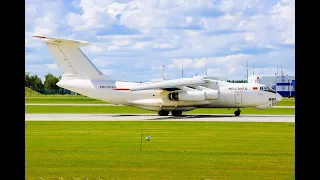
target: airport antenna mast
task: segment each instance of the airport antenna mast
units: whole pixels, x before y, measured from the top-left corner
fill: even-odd
[[[162,71],[163,81],[164,79],[164,65],[162,65]]]
[[[248,59],[247,61],[247,66],[246,64],[247,72],[247,77],[246,75],[247,79],[247,84],[248,82]]]
[[[207,59],[205,59],[206,67],[206,77],[207,75]]]
[[[283,74],[282,63],[282,59],[281,62],[281,72],[282,86],[282,91],[285,91],[285,86],[282,84],[285,83],[285,79]]]
[[[254,62],[253,64],[253,76],[254,74]]]
[[[182,79],[183,77],[183,58],[182,60]]]

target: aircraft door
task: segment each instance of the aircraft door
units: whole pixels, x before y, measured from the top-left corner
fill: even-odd
[[[242,102],[242,93],[238,92],[236,93],[235,94],[235,103],[237,104],[241,104]]]

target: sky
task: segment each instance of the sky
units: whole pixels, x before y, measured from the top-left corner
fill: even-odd
[[[183,77],[189,77],[203,75],[223,77],[233,80],[245,80],[247,72],[247,61],[248,63],[249,75],[270,75],[281,74],[281,65],[284,75],[295,75],[295,1],[290,0],[190,0],[69,0],[25,0],[25,70],[31,74],[35,74],[44,80],[44,75],[50,73],[59,77],[62,73],[44,42],[31,36],[35,35],[89,41],[92,45],[81,48],[97,68],[107,76],[117,80],[134,81],[146,81],[162,79],[164,73],[164,79],[182,78],[182,65],[183,66]]]

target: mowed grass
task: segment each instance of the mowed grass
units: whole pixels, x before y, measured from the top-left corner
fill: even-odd
[[[109,113],[126,114],[149,113],[153,114],[157,114],[157,112],[140,109],[135,107],[127,106],[25,106],[25,112],[28,113]],[[271,108],[263,110],[259,110],[254,108],[241,108],[241,113],[244,114],[295,114],[295,108]],[[233,114],[236,109],[231,107],[229,111],[228,108],[201,108],[190,111],[182,113],[185,114]]]
[[[108,104],[108,102],[106,102],[98,100],[83,96],[66,95],[62,96],[63,95],[57,96],[50,95],[52,96],[48,96],[30,97],[26,97],[25,99],[25,103],[55,103],[59,104],[57,103],[73,104],[71,103],[78,104],[87,104],[85,103],[92,104]],[[284,98],[276,105],[279,106],[294,106],[295,104],[295,99],[293,98]]]
[[[294,179],[295,164],[294,143],[294,123],[254,123],[232,122],[33,122],[27,121],[25,134],[26,144],[25,154],[26,159],[26,179],[31,180],[39,178],[46,179],[86,179],[90,180],[97,179],[163,179],[217,179],[221,180],[242,179]],[[140,140],[141,134],[149,134],[152,141],[145,141],[146,135],[143,135],[142,150],[140,152]]]
[[[295,106],[295,100],[296,99],[292,98],[287,100],[285,99],[284,101],[284,99],[279,102],[278,103],[276,106]]]
[[[25,103],[50,103],[55,104],[53,103],[60,104],[58,103],[65,104],[106,104],[107,102],[102,101],[90,98],[83,96],[49,96],[47,97],[26,97],[25,99]]]
[[[38,92],[31,89],[27,87],[25,87],[25,97],[35,96],[39,96],[43,94],[38,93]]]

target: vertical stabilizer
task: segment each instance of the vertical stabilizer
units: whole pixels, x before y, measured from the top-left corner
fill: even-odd
[[[82,46],[87,46],[91,43],[84,41],[72,40],[53,38],[49,38],[41,36],[33,36],[38,38],[42,38],[46,44],[58,65],[62,71],[62,76],[74,76],[79,78],[96,79],[111,79],[99,71],[95,66],[81,50],[79,47]]]

